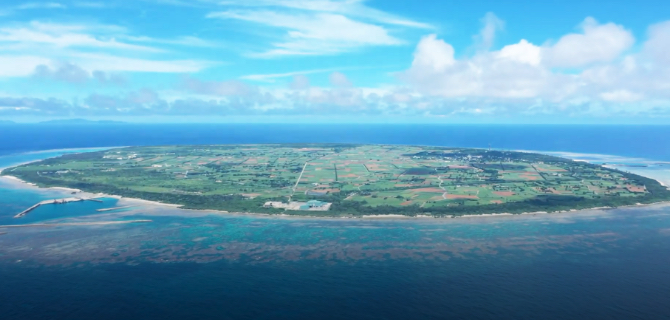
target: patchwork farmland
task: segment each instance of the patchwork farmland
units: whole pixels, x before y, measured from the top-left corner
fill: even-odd
[[[280,202],[318,200],[333,204],[323,215],[394,214],[458,215],[471,213],[516,212],[531,210],[550,211],[606,205],[611,206],[660,201],[668,197],[668,191],[655,181],[635,175],[590,164],[540,154],[473,149],[377,145],[230,145],[131,147],[98,152],[69,155],[20,166],[3,172],[43,186],[62,186],[181,204],[189,208],[252,212],[278,212],[262,206],[267,200]]]

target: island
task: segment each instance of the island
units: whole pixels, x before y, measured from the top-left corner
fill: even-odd
[[[479,149],[420,146],[329,144],[271,144],[265,145],[198,145],[130,147],[65,155],[7,169],[1,174],[16,177],[43,187],[67,187],[94,193],[100,193],[180,205],[185,209],[213,210],[235,212],[334,217],[338,216],[391,215],[449,217],[468,215],[501,213],[550,212],[655,203],[670,200],[670,191],[658,181],[630,173],[593,164],[535,153]]]

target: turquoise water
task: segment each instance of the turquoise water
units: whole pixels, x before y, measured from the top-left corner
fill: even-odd
[[[109,198],[100,199],[103,203],[90,201],[69,203],[56,205],[45,205],[37,208],[22,218],[12,218],[18,213],[44,200],[67,198],[75,196],[68,192],[49,189],[41,190],[32,189],[22,186],[17,186],[15,182],[0,178],[0,225],[23,224],[39,222],[45,222],[49,220],[90,215],[97,213],[96,209],[107,208],[116,206],[117,199]],[[0,168],[5,168],[22,163],[58,156],[69,153],[103,150],[107,148],[84,148],[82,149],[56,150],[26,153],[0,157]]]
[[[29,152],[25,153],[20,153],[8,155],[0,156],[0,169],[28,162],[49,158],[59,156],[65,154],[83,152],[89,152],[110,149],[108,148],[77,148],[73,149],[47,150]]]
[[[366,219],[305,219],[188,212],[170,208],[144,206],[113,213],[95,213],[97,206],[113,207],[116,200],[108,199],[106,204],[77,203],[41,208],[29,214],[24,221],[75,222],[115,221],[149,219],[153,222],[133,224],[0,229],[0,291],[0,313],[3,319],[420,319],[665,319],[670,313],[670,268],[670,207],[658,206],[563,214],[487,218],[382,220]],[[70,196],[68,192],[27,188],[8,182],[0,183],[0,224],[17,220],[9,217],[40,200]],[[26,155],[0,158],[0,165],[25,161]]]
[[[0,312],[13,318],[50,319],[108,319],[131,318],[154,319],[272,319],[279,318],[302,319],[404,319],[408,318],[549,319],[663,319],[670,311],[666,298],[670,292],[669,252],[670,248],[670,209],[649,207],[645,209],[623,209],[593,214],[427,221],[314,220],[224,216],[187,217],[157,216],[150,209],[132,218],[151,218],[154,223],[108,227],[65,227],[43,230],[19,229],[0,237],[0,278],[4,285],[0,289]]]
[[[112,198],[104,198],[96,199],[103,202],[86,201],[61,204],[48,204],[40,206],[21,218],[13,218],[16,214],[43,200],[60,199],[73,196],[62,192],[44,192],[36,193],[23,190],[5,189],[0,181],[0,199],[9,199],[10,202],[0,201],[0,225],[24,224],[35,223],[46,223],[52,220],[85,216],[98,214],[97,209],[112,208],[116,206],[118,199]]]

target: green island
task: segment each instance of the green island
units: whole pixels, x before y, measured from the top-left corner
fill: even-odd
[[[1,173],[44,187],[67,187],[93,192],[181,205],[187,209],[207,209],[234,212],[325,216],[399,215],[414,216],[420,215],[440,217],[496,213],[548,212],[653,203],[670,200],[670,191],[655,180],[602,166],[534,153],[461,148],[385,145],[317,144],[280,144],[276,145],[214,145],[131,147],[66,155],[8,169]]]

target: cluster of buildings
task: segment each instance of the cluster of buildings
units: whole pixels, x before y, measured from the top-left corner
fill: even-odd
[[[327,211],[330,209],[331,203],[324,202],[316,200],[310,200],[306,202],[291,201],[287,203],[275,201],[270,201],[265,203],[263,207],[266,208],[274,208],[287,210],[302,211]]]

